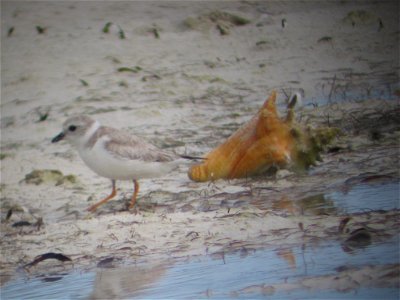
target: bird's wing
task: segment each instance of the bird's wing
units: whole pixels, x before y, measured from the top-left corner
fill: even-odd
[[[116,129],[110,128],[104,128],[107,133],[107,137],[104,139],[105,147],[111,154],[120,159],[127,160],[142,160],[148,162],[167,162],[176,159],[176,155],[160,149],[137,136],[131,135],[125,132]]]

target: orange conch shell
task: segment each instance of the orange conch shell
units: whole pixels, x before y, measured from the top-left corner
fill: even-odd
[[[208,154],[205,158],[204,163],[197,165],[191,167],[188,174],[190,179],[201,182],[223,178],[227,179],[245,177],[259,174],[274,165],[286,165],[290,160],[295,138],[291,132],[291,125],[293,118],[292,108],[289,108],[288,117],[284,120],[280,119],[277,113],[276,106],[276,93],[274,90],[262,107],[254,117],[246,124],[240,128],[222,144]]]

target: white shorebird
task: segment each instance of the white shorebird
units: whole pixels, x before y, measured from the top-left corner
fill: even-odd
[[[183,163],[183,159],[194,159],[193,157],[185,156],[180,156],[174,153],[168,152],[160,149],[138,137],[117,129],[109,127],[101,126],[99,122],[85,115],[80,115],[69,118],[64,122],[62,132],[52,139],[52,144],[64,139],[78,150],[79,155],[88,167],[100,176],[111,179],[112,183],[112,190],[111,194],[102,200],[87,209],[92,212],[98,207],[113,198],[116,194],[116,180],[132,180],[134,184],[134,192],[128,209],[134,207],[139,189],[138,179],[159,177],[171,171]]]

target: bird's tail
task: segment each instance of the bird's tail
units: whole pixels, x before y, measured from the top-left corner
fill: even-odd
[[[204,160],[207,158],[194,156],[184,155],[179,155],[179,157],[184,159],[191,160]]]

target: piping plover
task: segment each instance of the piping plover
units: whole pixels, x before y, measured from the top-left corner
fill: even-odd
[[[99,122],[85,115],[80,115],[69,118],[64,122],[62,132],[52,139],[52,143],[65,139],[78,150],[79,155],[89,168],[99,175],[111,179],[112,183],[112,191],[110,195],[97,203],[89,207],[87,210],[93,212],[96,208],[105,203],[116,195],[115,180],[132,180],[134,184],[134,192],[128,209],[134,207],[139,189],[138,179],[159,177],[171,171],[183,163],[182,160],[192,158],[187,156],[181,156],[160,149],[138,137],[117,129],[109,127],[101,126]]]

